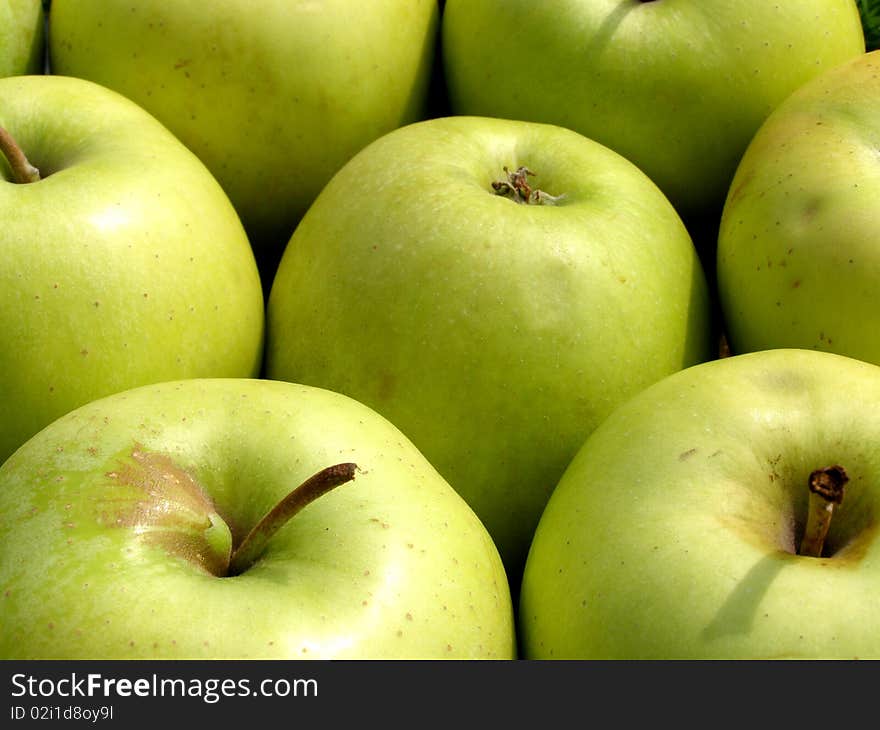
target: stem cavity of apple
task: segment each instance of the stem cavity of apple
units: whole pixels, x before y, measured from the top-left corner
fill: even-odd
[[[311,502],[333,489],[354,479],[357,465],[353,463],[340,463],[325,468],[310,477],[292,491],[265,515],[251,530],[232,553],[227,576],[239,575],[249,568],[262,553],[266,545],[275,533],[295,515]]]
[[[131,530],[140,540],[164,550],[217,577],[226,577],[243,573],[260,557],[268,542],[283,525],[310,503],[332,489],[352,480],[358,467],[353,463],[338,463],[320,470],[291,491],[267,513],[237,546],[231,529],[196,476],[163,453],[150,451],[137,443],[127,458],[120,459],[115,468],[105,474],[115,487],[97,504],[100,523]]]
[[[30,163],[22,150],[10,134],[4,127],[0,126],[0,152],[4,155],[10,166],[13,176],[13,182],[20,184],[36,182],[40,180],[40,171]]]
[[[843,466],[835,465],[815,470],[810,474],[809,481],[810,494],[806,526],[799,550],[800,556],[821,557],[833,512],[836,506],[841,503],[844,495],[844,488],[849,478]]]
[[[554,205],[560,202],[565,198],[565,194],[554,196],[541,190],[531,188],[527,178],[536,174],[526,166],[520,166],[512,172],[505,165],[503,169],[507,179],[493,181],[491,185],[496,195],[502,196],[521,204],[540,205]]]

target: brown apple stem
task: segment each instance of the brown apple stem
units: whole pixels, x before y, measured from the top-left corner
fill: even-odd
[[[526,166],[521,166],[512,172],[506,165],[503,169],[507,179],[493,181],[491,185],[496,195],[502,196],[521,204],[540,205],[554,205],[563,200],[565,195],[554,196],[539,189],[532,189],[527,178],[536,174]]]
[[[263,551],[267,543],[283,525],[310,503],[336,487],[351,481],[354,477],[357,465],[353,463],[340,463],[325,468],[310,477],[291,492],[261,519],[234,550],[231,556],[228,575],[237,575],[242,573],[253,564]]]
[[[800,555],[815,557],[821,557],[825,541],[835,507],[841,503],[844,495],[844,486],[850,480],[844,468],[837,465],[816,469],[810,474],[809,481],[810,494],[806,527],[799,551]]]
[[[36,182],[40,180],[40,173],[38,169],[30,164],[23,151],[5,128],[0,125],[0,151],[5,157],[9,163],[13,176],[13,182],[21,184]]]

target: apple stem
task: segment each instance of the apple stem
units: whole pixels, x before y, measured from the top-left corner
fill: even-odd
[[[292,491],[264,516],[245,537],[231,555],[228,575],[239,575],[249,568],[261,554],[268,542],[281,527],[311,502],[334,488],[350,481],[354,478],[357,465],[353,463],[340,463],[325,468],[310,477]]]
[[[9,163],[13,176],[13,182],[21,184],[36,182],[40,180],[40,173],[38,169],[30,164],[24,153],[7,130],[0,125],[0,151],[5,157]]]
[[[527,167],[521,166],[514,171],[510,171],[508,167],[504,165],[503,170],[507,177],[506,181],[493,181],[491,185],[496,195],[502,196],[521,204],[544,205],[554,205],[564,199],[566,195],[553,196],[541,190],[532,188],[529,184],[527,178],[536,174]]]
[[[804,535],[800,547],[799,554],[812,557],[821,557],[833,512],[836,506],[842,502],[845,484],[850,480],[843,466],[836,465],[815,470],[810,474],[809,481],[810,494],[807,521]]]

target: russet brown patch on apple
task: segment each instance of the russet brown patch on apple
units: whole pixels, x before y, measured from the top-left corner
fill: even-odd
[[[105,475],[116,487],[98,504],[101,523],[130,530],[140,539],[185,559],[209,572],[216,574],[225,568],[220,557],[208,547],[204,534],[211,526],[211,516],[217,513],[215,505],[198,480],[166,454],[148,451],[141,444],[136,444],[129,455],[119,459],[116,467]]]
[[[143,496],[128,510],[119,513],[116,523],[127,526],[167,523],[169,517],[181,509],[193,513],[203,513],[214,509],[213,504],[195,478],[165,454],[145,451],[138,443],[132,451],[129,460],[121,461],[117,469],[106,474],[118,484],[133,488]],[[167,509],[172,501],[175,505],[173,510]]]

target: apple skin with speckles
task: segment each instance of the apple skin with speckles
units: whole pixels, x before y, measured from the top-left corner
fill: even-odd
[[[333,392],[290,383],[253,379],[193,379],[144,386],[97,400],[61,417],[21,447],[0,469],[0,659],[224,658],[228,659],[391,658],[516,658],[512,602],[498,550],[475,514],[395,426],[357,401]],[[355,478],[314,499],[279,529],[247,568],[232,575],[223,569],[224,534],[233,545],[296,486],[324,468],[339,463],[356,464]]]
[[[4,254],[0,258],[0,400],[5,412],[0,424],[0,461],[52,420],[92,399],[142,384],[191,377],[254,377],[261,369],[265,304],[256,262],[240,220],[223,190],[203,164],[159,122],[127,98],[86,80],[33,74],[0,79],[0,122],[40,174],[38,182],[17,183],[4,155],[0,155],[0,245]]]
[[[829,71],[799,89],[774,111],[752,140],[732,182],[721,221],[717,252],[717,275],[719,299],[732,351],[739,353],[769,348],[796,347],[833,352],[880,364],[880,248],[878,242],[880,162],[880,51],[873,51]]]
[[[800,0],[794,3],[763,0],[561,0],[552,3],[529,0],[447,0],[441,33],[446,75],[453,113],[507,117],[563,125],[613,148],[644,170],[660,187],[686,219],[717,215],[740,156],[762,121],[790,92],[822,71],[865,52],[865,40],[856,3],[851,0]]]
[[[363,401],[400,427],[474,509],[491,533],[506,563],[511,584],[517,585],[534,526],[553,484],[586,435],[623,399],[671,372],[712,357],[714,344],[707,279],[688,232],[671,204],[651,180],[619,154],[566,128],[483,117],[446,117],[416,123],[387,134],[354,156],[324,189],[290,239],[268,296],[265,370],[268,377],[329,388]],[[519,204],[504,177],[522,167],[528,170],[525,187],[548,202]]]
[[[877,516],[880,505],[880,367],[853,358],[803,349],[775,349],[722,358],[676,373],[648,388],[620,407],[589,437],[556,487],[538,526],[527,561],[518,614],[522,656],[527,659],[698,660],[851,659],[880,657],[880,610],[877,603],[879,546]],[[831,467],[841,468],[848,476],[841,502],[834,508],[819,556],[802,550],[809,519],[811,473]]]
[[[318,1],[262,0],[257,10],[251,0],[213,0],[207,13],[203,3],[153,0],[54,0],[49,22],[50,69],[56,73],[88,78],[125,94],[153,113],[202,159],[222,185],[238,211],[268,277],[300,217],[331,175],[354,153],[381,134],[426,116],[439,19],[437,0],[322,0]]]

